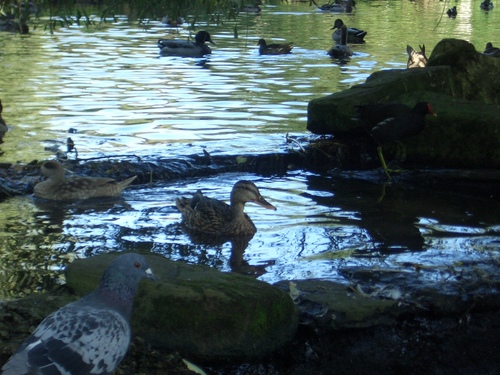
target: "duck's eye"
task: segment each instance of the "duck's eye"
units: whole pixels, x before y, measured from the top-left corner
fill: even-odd
[[[134,265],[135,268],[140,269],[141,267],[141,263],[139,262],[135,262]]]

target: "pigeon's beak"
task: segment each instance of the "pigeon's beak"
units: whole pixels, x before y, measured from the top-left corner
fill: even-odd
[[[154,280],[156,280],[154,281],[159,280],[153,273],[151,269],[152,268],[149,268],[145,270],[145,272],[147,276],[148,279]]]

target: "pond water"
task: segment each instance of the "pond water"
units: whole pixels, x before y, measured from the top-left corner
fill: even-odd
[[[133,154],[151,160],[200,153],[205,149],[212,154],[268,153],[287,149],[285,134],[310,137],[306,130],[308,101],[363,83],[368,75],[381,69],[406,68],[406,45],[425,44],[428,56],[439,40],[448,37],[467,39],[481,52],[488,41],[499,44],[492,36],[500,34],[500,17],[496,11],[480,11],[478,2],[464,1],[459,4],[457,19],[440,18],[446,3],[434,1],[358,1],[356,11],[350,14],[323,13],[307,2],[265,1],[261,15],[240,15],[237,20],[217,26],[197,26],[210,32],[215,43],[210,59],[159,58],[156,39],[174,35],[184,39],[189,33],[188,28],[169,29],[154,20],[143,26],[127,22],[125,17],[96,29],[74,26],[58,29],[53,36],[40,27],[25,36],[0,32],[0,95],[4,108],[3,117],[11,127],[1,147],[0,163],[52,159],[57,150],[64,150],[68,135],[75,141],[79,158]],[[426,281],[440,283],[457,277],[468,262],[498,265],[500,225],[498,197],[470,191],[432,191],[394,184],[386,186],[360,180],[343,180],[302,171],[291,171],[283,176],[261,176],[253,174],[228,174],[181,181],[161,181],[129,188],[120,200],[48,205],[28,197],[16,197],[0,203],[0,298],[11,298],[46,290],[63,281],[63,268],[71,260],[113,250],[149,250],[174,259],[252,274],[267,282],[303,278],[323,278],[345,282],[341,269],[350,266],[376,267],[412,271],[417,263]],[[201,188],[209,196],[227,200],[233,183],[241,179],[252,179],[278,211],[272,212],[248,204],[246,209],[259,230],[244,251],[229,243],[218,245],[193,244],[179,225],[180,215],[173,203],[176,196],[189,195]],[[355,54],[348,63],[330,59],[325,52],[332,45],[330,28],[339,16],[347,25],[367,30],[366,44],[353,46]],[[293,54],[283,56],[259,56],[256,43],[260,37],[270,42],[294,42]]]

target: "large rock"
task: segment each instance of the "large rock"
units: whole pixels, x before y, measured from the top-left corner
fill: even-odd
[[[188,265],[180,262],[172,262],[159,255],[145,255],[159,280],[155,282],[142,282],[136,297],[132,319],[133,333],[159,348],[172,351],[179,351],[182,355],[200,362],[223,362],[246,361],[267,355],[292,339],[298,326],[298,312],[289,295],[278,288],[246,276],[220,272],[209,267]],[[66,271],[67,285],[80,295],[86,294],[97,286],[103,271],[116,255],[107,254],[75,261],[68,266]]]
[[[355,116],[354,107],[358,105],[387,102],[400,102],[412,106],[419,101],[430,101],[438,117],[427,119],[427,127],[420,135],[404,142],[408,152],[408,162],[435,167],[486,168],[500,168],[500,99],[500,86],[495,83],[500,81],[500,59],[481,55],[469,42],[453,39],[445,39],[438,43],[430,56],[427,68],[418,69],[386,70],[374,73],[363,84],[355,86],[348,90],[313,100],[309,103],[307,129],[316,134],[333,134],[350,149],[349,156],[342,167],[359,166],[363,161],[363,154],[367,152],[374,154],[374,145],[357,121],[352,120]],[[359,139],[366,140],[366,145],[359,145]]]

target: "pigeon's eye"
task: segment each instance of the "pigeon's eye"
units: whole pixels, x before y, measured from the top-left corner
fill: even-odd
[[[141,263],[139,262],[135,262],[134,265],[134,267],[138,269],[141,268]]]

